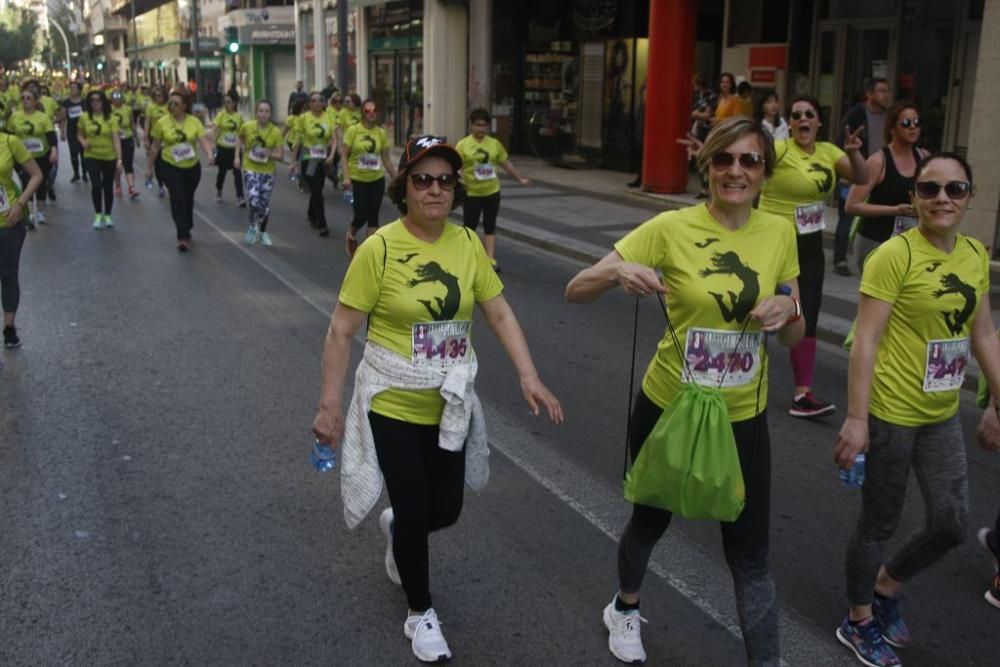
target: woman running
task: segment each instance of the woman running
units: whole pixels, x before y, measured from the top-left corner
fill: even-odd
[[[238,171],[242,166],[249,209],[249,227],[245,239],[247,246],[258,242],[263,246],[272,246],[272,241],[267,231],[270,214],[270,202],[274,187],[275,173],[275,161],[282,161],[284,154],[281,131],[271,123],[272,111],[272,103],[267,99],[258,101],[255,110],[256,120],[250,121],[241,126],[235,146],[236,153],[234,168]]]
[[[33,89],[27,88],[21,92],[21,107],[11,114],[7,129],[19,139],[43,175],[43,182],[36,187],[30,200],[33,204],[34,212],[24,220],[28,228],[33,230],[35,222],[42,224],[47,222],[45,216],[48,178],[51,167],[58,159],[58,147],[56,131],[48,115],[39,106],[37,93]],[[25,189],[31,177],[29,173],[15,161],[22,184]]]
[[[206,135],[202,124],[191,112],[191,94],[178,90],[171,93],[167,105],[170,112],[158,121],[151,131],[152,143],[147,159],[148,174],[153,168],[153,160],[158,156],[162,156],[161,174],[169,192],[171,213],[176,228],[179,252],[187,252],[191,240],[191,231],[193,224],[194,197],[201,177],[201,167],[195,143],[200,143],[206,156],[212,165],[212,146]]]
[[[617,285],[632,296],[664,295],[676,335],[682,345],[717,358],[744,348],[753,354],[749,367],[735,373],[718,371],[712,366],[690,366],[690,380],[721,389],[729,412],[745,485],[745,507],[736,521],[720,523],[725,554],[734,582],[737,607],[749,664],[779,664],[778,604],[768,562],[771,465],[769,435],[766,413],[767,373],[763,352],[764,333],[775,333],[780,344],[792,348],[804,333],[798,300],[795,232],[778,217],[752,208],[764,180],[772,174],[776,159],[770,135],[757,122],[743,117],[726,120],[713,128],[696,158],[699,170],[706,173],[711,194],[709,203],[661,214],[631,232],[600,262],[576,275],[566,288],[567,301],[586,304]],[[640,633],[640,590],[652,550],[671,522],[672,512],[636,503],[618,546],[619,590],[603,613],[611,653],[623,662],[640,663],[647,660]],[[647,371],[630,419],[630,458],[635,461],[655,423],[681,390],[685,374],[674,336],[667,330]]]
[[[775,143],[777,162],[773,175],[763,186],[759,206],[761,210],[781,216],[798,231],[799,286],[802,292],[802,308],[806,323],[805,337],[790,353],[794,379],[793,401],[788,413],[794,417],[807,418],[823,416],[835,412],[836,406],[817,397],[811,392],[817,345],[816,330],[821,304],[826,262],[823,247],[824,211],[835,190],[838,177],[860,185],[868,181],[868,167],[860,151],[862,127],[847,136],[842,150],[832,143],[817,141],[817,133],[822,121],[818,102],[811,97],[801,96],[793,99],[790,116],[791,138]]]
[[[487,324],[503,344],[519,374],[524,397],[535,416],[544,407],[553,423],[563,421],[560,403],[541,382],[517,319],[502,293],[503,287],[475,234],[447,220],[461,199],[460,156],[439,138],[426,136],[409,140],[389,193],[403,216],[377,231],[375,238],[361,246],[344,277],[323,350],[321,405],[312,427],[318,439],[343,449],[342,492],[348,526],[355,527],[376,505],[384,478],[391,506],[381,514],[379,524],[387,538],[386,567],[390,579],[403,586],[408,608],[403,628],[415,657],[427,663],[452,657],[432,603],[429,580],[428,534],[455,524],[461,512],[465,479],[476,489],[485,484],[488,471],[486,436],[474,383],[479,365],[469,337],[474,306],[478,306]],[[354,394],[346,417],[342,412],[342,399],[353,338],[367,320],[367,344],[354,381]],[[434,272],[448,279],[449,293],[442,312],[431,304],[441,303],[437,281],[426,276]],[[419,333],[430,343],[417,352],[413,344]]]
[[[496,223],[499,211],[501,186],[496,169],[497,165],[502,166],[506,172],[523,186],[530,186],[530,180],[521,176],[510,160],[503,144],[488,134],[490,125],[490,114],[485,108],[476,108],[469,115],[471,134],[459,141],[455,148],[463,158],[462,178],[467,190],[467,195],[463,205],[464,225],[475,232],[482,218],[484,233],[484,244],[494,270],[500,271],[496,258]]]
[[[296,143],[292,150],[293,154],[301,151],[301,169],[298,176],[307,182],[310,194],[307,216],[311,226],[322,237],[329,236],[329,231],[326,220],[323,190],[326,178],[326,170],[332,163],[337,139],[335,130],[325,109],[324,101],[321,93],[314,91],[309,96],[309,109],[298,117],[296,126],[297,132]]]
[[[236,145],[239,132],[244,120],[242,116],[237,109],[237,101],[227,94],[223,99],[224,110],[216,114],[214,121],[215,125],[214,138],[216,149],[216,156],[217,174],[215,184],[217,202],[221,202],[223,189],[227,172],[232,169],[237,202],[239,207],[246,207],[244,196],[244,180],[240,170],[234,163]]]
[[[20,302],[19,264],[20,256],[26,236],[25,213],[32,198],[43,182],[44,175],[23,142],[11,134],[0,133],[0,304],[3,310],[3,342],[5,348],[17,348],[21,343],[15,324],[16,315]],[[23,190],[18,188],[13,179],[13,173],[16,166],[28,175]]]
[[[118,124],[121,149],[122,166],[124,171],[129,196],[132,200],[138,197],[139,193],[135,187],[134,167],[135,139],[132,108],[125,102],[124,95],[119,90],[111,93],[112,113]],[[121,198],[122,192],[120,181],[120,173],[115,178],[115,195]]]
[[[299,152],[294,149],[299,142],[298,127],[298,122],[308,103],[308,99],[297,98],[292,104],[290,113],[285,123],[283,130],[283,135],[286,147],[288,151],[290,165],[297,165],[299,162]],[[289,170],[289,178],[296,183],[299,193],[305,193],[305,184],[296,176],[294,168]]]
[[[78,125],[78,140],[84,151],[84,165],[90,176],[91,193],[95,214],[92,228],[114,227],[111,215],[114,197],[113,188],[117,173],[122,167],[122,150],[117,117],[111,114],[111,105],[103,91],[89,92],[86,99],[87,108]]]
[[[341,113],[343,109],[343,99],[341,95],[335,92],[330,96],[327,108],[327,113],[332,127],[337,135],[338,145],[343,136],[340,130],[340,123]],[[327,175],[329,179],[333,184],[334,190],[339,187],[340,150],[334,152],[334,159],[328,174]]]
[[[917,226],[885,242],[869,255],[861,283],[856,331],[849,362],[848,411],[834,450],[835,463],[844,470],[852,467],[858,454],[867,451],[860,515],[846,552],[846,585],[850,611],[835,633],[863,664],[885,667],[901,664],[892,647],[903,648],[911,643],[911,634],[898,609],[901,587],[965,539],[968,519],[968,479],[964,438],[958,413],[960,392],[971,353],[975,356],[994,396],[1000,395],[1000,352],[989,303],[990,255],[982,243],[958,231],[973,193],[973,173],[964,159],[951,153],[926,157],[916,166],[913,205],[918,221]],[[886,560],[885,545],[899,526],[911,470],[915,473],[926,512],[925,524]]]
[[[165,89],[156,85],[152,90],[150,103],[146,106],[145,113],[144,140],[147,157],[150,153],[152,144],[152,129],[160,119],[168,115],[167,100]],[[164,181],[162,175],[162,168],[163,162],[162,157],[157,156],[153,163],[153,170],[147,170],[147,177],[145,183],[147,190],[152,188],[154,175],[159,188],[158,193],[159,198],[163,198],[165,194]]]
[[[82,150],[77,139],[77,128],[79,119],[85,111],[81,83],[74,81],[69,83],[69,97],[61,102],[62,109],[58,121],[60,138],[68,143],[70,151],[70,162],[73,173],[70,183],[75,183],[81,180],[81,157]],[[84,167],[83,174],[83,180],[88,178]]]
[[[919,110],[914,103],[904,101],[896,104],[886,113],[884,133],[887,145],[867,159],[869,182],[851,187],[845,205],[846,214],[861,217],[856,233],[854,250],[859,273],[863,273],[864,262],[868,255],[883,242],[915,226],[917,222],[911,200],[916,166],[928,152],[916,146],[921,136]]]
[[[379,227],[379,213],[385,190],[385,172],[387,168],[393,180],[397,173],[391,162],[388,137],[384,128],[377,125],[377,108],[373,100],[368,99],[361,106],[362,115],[360,123],[349,127],[345,134],[342,146],[342,164],[347,166],[347,173],[343,182],[344,191],[352,191],[354,216],[346,235],[347,251],[352,256],[358,244],[357,233],[363,227],[367,226],[367,236]]]

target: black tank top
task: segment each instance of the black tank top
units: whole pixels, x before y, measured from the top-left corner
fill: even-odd
[[[914,177],[907,177],[900,174],[896,166],[889,146],[885,146],[881,150],[883,154],[885,173],[882,181],[873,187],[867,200],[869,204],[893,206],[910,202],[910,191],[913,186]],[[861,218],[857,233],[866,238],[880,243],[886,241],[891,237],[895,222],[895,216]],[[921,160],[920,155],[915,145],[912,149],[916,164]]]

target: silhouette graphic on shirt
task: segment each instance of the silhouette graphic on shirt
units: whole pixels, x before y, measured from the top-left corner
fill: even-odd
[[[956,274],[950,273],[941,277],[942,289],[935,290],[932,295],[937,299],[948,294],[958,294],[963,297],[965,304],[963,308],[950,311],[941,311],[950,332],[954,335],[961,334],[967,321],[974,313],[977,301],[975,289],[961,280]]]
[[[703,277],[714,275],[733,275],[741,281],[743,287],[741,292],[737,294],[731,290],[728,291],[729,305],[723,295],[712,291],[707,292],[717,301],[722,316],[726,322],[742,322],[746,320],[755,305],[760,292],[758,273],[742,262],[740,258],[735,252],[730,251],[723,253],[716,252],[711,260],[712,267],[702,270],[698,273]]]
[[[454,319],[458,312],[461,301],[461,291],[458,278],[449,273],[436,262],[431,262],[416,266],[416,278],[410,280],[408,284],[411,288],[426,283],[439,283],[445,287],[446,291],[444,298],[434,296],[434,305],[429,299],[417,299],[426,309],[434,321],[445,321]],[[433,308],[436,303],[437,309]]]
[[[820,193],[824,193],[828,192],[833,182],[833,174],[831,170],[817,163],[812,163],[807,171],[810,173],[820,173],[823,177],[821,181],[819,181],[814,178],[812,179],[816,185]]]

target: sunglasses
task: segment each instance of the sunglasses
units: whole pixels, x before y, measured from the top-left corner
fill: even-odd
[[[809,120],[813,120],[817,117],[815,112],[808,109],[804,111],[795,111],[791,112],[790,116],[793,121],[798,121],[804,117]]]
[[[373,113],[377,111],[377,107],[370,105],[368,106],[363,107],[363,112],[368,113]]]
[[[764,156],[756,152],[751,152],[736,154],[725,152],[721,152],[714,155],[710,158],[710,162],[713,167],[720,170],[729,169],[737,160],[742,168],[750,170],[760,168],[764,166]]]
[[[181,103],[175,100],[168,100],[166,104],[167,104],[168,107],[177,106],[181,106]]]
[[[32,95],[22,95],[21,98],[22,101],[30,101],[35,99],[36,98]]]
[[[908,118],[900,120],[897,123],[898,126],[905,129],[916,128],[920,128],[921,125],[919,116],[912,118]]]
[[[458,179],[457,175],[453,173],[446,173],[435,177],[425,173],[416,173],[409,176],[411,182],[416,190],[426,190],[430,188],[432,183],[436,181],[442,190],[450,191],[454,189],[457,183]]]
[[[935,199],[943,188],[949,199],[956,201],[962,200],[968,197],[971,191],[971,186],[969,182],[965,181],[950,181],[943,185],[939,183],[931,181],[921,181],[916,183],[915,187],[915,191],[918,197],[922,199]]]

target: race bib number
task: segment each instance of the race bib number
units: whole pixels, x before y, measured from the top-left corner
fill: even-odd
[[[78,119],[82,114],[82,106],[72,106],[67,108],[68,117],[72,119]]]
[[[897,236],[917,226],[918,221],[916,218],[903,216],[895,216],[893,230],[891,236]]]
[[[492,164],[476,164],[473,169],[475,179],[479,181],[486,181],[496,179],[496,174]]]
[[[309,147],[309,159],[326,159],[327,155],[326,146],[324,145],[315,145]]]
[[[196,158],[195,150],[193,145],[189,143],[181,143],[174,145],[171,149],[171,155],[176,162],[180,162]]]
[[[270,157],[270,150],[265,147],[253,147],[249,153],[249,157],[251,161],[262,164],[268,162]]]
[[[968,364],[970,345],[970,341],[968,337],[957,339],[930,340],[927,345],[927,358],[924,376],[923,391],[927,393],[950,391],[958,389],[963,385],[965,372]]]
[[[2,186],[0,186],[0,214],[6,214],[10,209],[10,205],[7,194],[6,189]]]
[[[226,146],[231,146],[235,144],[237,137],[235,133],[224,133],[222,136],[221,143]]]
[[[26,150],[30,153],[39,153],[44,151],[44,146],[43,142],[39,139],[35,138],[27,138],[23,140],[23,144]]]
[[[824,217],[825,207],[825,203],[819,202],[798,207],[795,208],[795,222],[799,235],[805,235],[821,231],[826,228]]]
[[[358,168],[362,170],[378,170],[381,166],[380,156],[378,154],[370,153],[363,153],[359,155],[358,162]]]
[[[412,344],[412,361],[415,365],[444,367],[467,363],[471,360],[471,347],[469,337],[471,329],[471,321],[452,320],[448,321],[414,323],[411,328]]]
[[[687,331],[685,350],[685,356],[692,378],[685,378],[686,373],[682,372],[682,382],[693,380],[696,384],[713,387],[735,387],[752,383],[760,367],[762,332],[746,332],[692,328]]]

